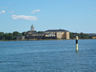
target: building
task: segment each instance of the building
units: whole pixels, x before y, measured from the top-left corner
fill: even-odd
[[[58,39],[70,39],[70,32],[66,30],[62,29],[58,29],[56,30],[47,30],[44,32],[48,35],[47,36],[51,37],[49,36],[54,36]]]
[[[92,39],[96,39],[96,33],[90,33],[89,35]]]
[[[92,39],[96,39],[96,36],[93,36]]]
[[[25,36],[18,36],[17,35],[16,40],[25,40]]]
[[[41,39],[46,35],[42,32],[38,32],[34,30],[34,26],[32,24],[31,29],[31,30],[27,32],[26,33],[26,39],[30,40],[33,39]]]
[[[70,32],[66,30],[62,29],[52,30],[48,30],[40,32],[35,31],[34,26],[32,24],[30,31],[27,31],[25,34],[25,39],[31,40],[34,39],[70,39]]]

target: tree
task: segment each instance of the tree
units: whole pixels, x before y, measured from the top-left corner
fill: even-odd
[[[11,33],[5,33],[4,36],[5,40],[13,40],[13,34]]]
[[[19,34],[19,32],[15,31],[14,33],[13,31],[13,36],[18,36]]]
[[[0,32],[0,40],[3,40],[4,38],[4,33],[2,32]]]

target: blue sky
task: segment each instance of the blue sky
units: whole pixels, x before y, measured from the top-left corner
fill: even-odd
[[[96,33],[96,4],[96,0],[0,0],[0,32],[10,32],[17,31],[22,32],[30,30],[30,26],[33,24],[36,30],[39,31],[39,30],[42,31],[49,29],[64,29],[68,30],[72,32],[77,32],[92,33]]]

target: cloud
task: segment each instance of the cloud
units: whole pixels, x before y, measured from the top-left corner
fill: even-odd
[[[4,10],[0,11],[0,14],[5,14],[6,12],[7,11]]]
[[[22,19],[20,20],[25,20],[36,21],[38,18],[35,16],[31,16],[19,15],[12,15],[12,19],[17,20]]]
[[[40,12],[40,9],[35,9],[37,10],[33,10],[32,13],[32,14],[36,14],[36,13]]]

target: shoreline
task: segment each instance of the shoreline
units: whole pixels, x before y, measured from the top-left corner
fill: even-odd
[[[38,41],[51,40],[68,40],[66,39],[34,39],[30,40],[0,40],[0,42],[2,41],[6,42],[7,41],[11,42],[9,41]],[[96,39],[78,39],[81,40],[96,40]],[[70,40],[76,40],[74,39],[67,39]]]

